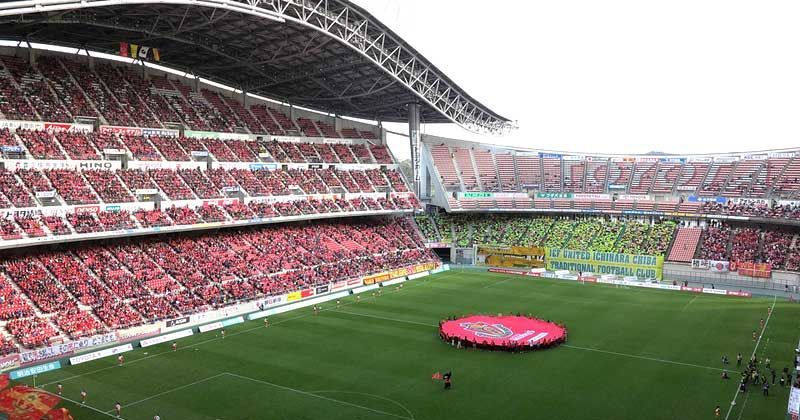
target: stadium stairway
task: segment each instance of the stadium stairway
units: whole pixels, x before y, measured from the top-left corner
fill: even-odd
[[[677,232],[673,232],[673,234],[671,236],[669,244],[667,247],[665,254],[666,256],[670,255],[671,252],[677,238]]]
[[[680,227],[673,241],[673,243],[668,254],[668,261],[689,262],[694,258],[697,251],[698,244],[703,236],[703,230],[700,228],[688,228]]]

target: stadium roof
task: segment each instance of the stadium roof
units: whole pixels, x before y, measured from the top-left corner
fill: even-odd
[[[108,53],[117,53],[121,41],[160,49],[162,65],[185,70],[198,76],[250,92],[298,105],[341,115],[390,122],[406,122],[408,117],[405,104],[420,102],[422,122],[453,122],[473,131],[501,131],[510,127],[509,121],[475,100],[397,35],[362,8],[343,0],[39,0],[0,2],[0,38],[83,48]]]

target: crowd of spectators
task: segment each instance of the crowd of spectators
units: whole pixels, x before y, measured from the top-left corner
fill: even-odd
[[[751,200],[741,199],[736,202],[730,201],[726,203],[708,202],[704,203],[702,207],[701,212],[705,214],[714,214],[755,217],[770,218],[793,219],[800,218],[800,205],[790,203],[784,204],[774,203],[771,205],[764,200]]]
[[[728,251],[728,245],[731,235],[731,230],[727,225],[721,224],[713,224],[706,229],[703,235],[700,256],[701,259],[718,261],[727,259]]]
[[[454,240],[459,247],[479,245],[533,246],[652,255],[664,255],[669,247],[677,225],[671,221],[650,224],[634,220],[617,221],[602,217],[576,218],[558,218],[536,217],[525,215],[488,215],[435,213],[417,217],[425,235],[432,242],[450,242]]]

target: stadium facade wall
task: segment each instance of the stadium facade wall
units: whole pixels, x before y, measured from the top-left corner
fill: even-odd
[[[800,273],[774,270],[771,272],[772,277],[768,279],[741,276],[732,272],[726,272],[722,273],[705,270],[693,270],[690,264],[665,261],[663,266],[664,280],[669,281],[675,280],[679,282],[688,281],[698,283],[727,284],[742,287],[746,287],[777,290],[783,291],[787,284],[791,292],[796,288],[800,289]]]

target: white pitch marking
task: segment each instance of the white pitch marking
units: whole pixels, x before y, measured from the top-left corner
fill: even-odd
[[[687,363],[674,361],[631,354],[609,351],[598,349],[562,344],[562,347],[609,354],[620,356],[652,361],[663,363],[673,364],[712,370],[721,371],[726,370],[708,366]],[[345,311],[332,310],[331,312],[340,313],[351,315],[380,319],[391,321],[438,328],[438,325],[431,324],[414,321],[379,316]]]
[[[700,295],[701,294],[697,294],[682,308],[682,312],[689,308],[689,307]]]
[[[568,348],[602,353],[624,357],[633,358],[669,364],[672,364],[705,369],[719,371],[723,371],[726,369],[723,369],[707,366],[662,359],[630,354],[604,350],[592,348],[576,346],[567,344],[563,344],[560,346]]]
[[[122,406],[124,408],[130,407],[155,398],[183,389],[217,378],[226,375],[226,373],[220,373],[191,383],[176,387],[172,389],[159,393],[153,395]],[[108,411],[113,411],[112,409]]]
[[[333,402],[357,408],[376,413],[402,419],[410,420],[414,420],[413,417],[407,417],[383,411],[337,399],[331,398],[301,390],[277,384],[262,380],[241,375],[230,372],[226,372],[227,375],[254,382],[259,383],[281,389],[298,393],[304,395],[310,396],[324,400]]]
[[[90,375],[111,369],[118,368],[117,364],[69,377],[42,385],[43,386],[53,385],[59,382],[64,382]],[[125,363],[126,366],[137,362],[146,360],[166,354],[175,353],[171,349],[163,352],[154,354],[130,361]],[[183,347],[179,348],[178,351],[182,351],[215,341],[221,340],[220,336]],[[254,327],[226,335],[230,337],[265,328],[260,325]],[[275,322],[270,324],[272,326],[281,324],[285,322],[307,317],[313,314],[305,314]],[[414,282],[410,285],[422,286],[433,283],[432,279],[423,281]],[[439,278],[444,277],[455,272],[449,271],[437,277]],[[340,305],[347,306],[358,303],[354,301]],[[332,309],[323,309],[324,312]]]
[[[762,329],[752,353],[750,359],[752,360],[753,356],[755,356],[763,336],[767,328],[769,321],[771,317],[774,312],[775,303],[776,303],[777,296],[774,296],[773,303],[771,308],[769,312],[763,329]],[[738,397],[740,390],[738,384],[733,398],[726,415],[724,420],[728,420],[731,413]],[[742,410],[744,410],[744,404]]]
[[[41,388],[35,388],[48,394],[58,397],[63,400],[68,401],[80,407],[87,408],[98,413],[109,417],[116,418],[121,419],[119,420],[124,420],[124,418],[113,415],[96,408],[89,405],[83,404],[75,400],[52,393]]]

